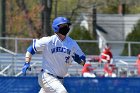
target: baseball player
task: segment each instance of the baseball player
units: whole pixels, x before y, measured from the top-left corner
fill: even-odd
[[[116,68],[114,64],[105,63],[104,66],[104,76],[107,77],[117,77],[115,72]]]
[[[113,56],[109,46],[106,46],[102,53],[101,52],[101,57],[100,62],[107,63],[111,63],[112,65],[113,57]]]
[[[86,57],[85,56],[85,55],[80,48],[76,42],[68,36],[67,35],[68,31],[69,33],[71,23],[70,23],[68,19],[64,17],[58,17],[54,19],[52,24],[52,28],[55,33],[55,34],[49,37],[43,37],[39,39],[33,39],[33,41],[32,45],[28,47],[25,58],[25,63],[22,70],[23,74],[26,74],[27,69],[31,68],[30,67],[30,63],[32,56],[33,55],[38,51],[42,51],[43,56],[42,65],[42,70],[38,77],[39,84],[41,87],[39,93],[67,93],[67,91],[64,87],[62,83],[64,77],[67,73],[69,65],[72,61],[76,61],[78,63],[82,65],[84,65]]]
[[[135,65],[137,69],[137,73],[139,77],[140,75],[140,54],[138,54],[137,59]]]
[[[81,73],[82,71],[82,76],[85,77],[96,77],[93,71],[97,68],[93,68],[91,63],[88,62],[87,61],[83,67]]]

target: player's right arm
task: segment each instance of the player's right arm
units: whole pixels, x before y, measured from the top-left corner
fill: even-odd
[[[28,63],[31,61],[32,55],[36,54],[35,53],[35,50],[33,49],[33,45],[30,45],[27,50],[26,54],[25,55],[25,62]]]
[[[33,49],[33,45],[30,45],[27,50],[26,54],[25,55],[25,63],[22,69],[23,76],[24,75],[26,75],[27,68],[29,70],[31,70],[30,66],[30,62],[33,54],[34,55],[35,54],[35,50]]]
[[[27,68],[28,69],[30,70],[30,62],[32,58],[32,54],[33,55],[38,51],[42,51],[44,47],[44,46],[46,43],[47,41],[48,43],[49,38],[48,37],[44,37],[40,39],[33,39],[33,43],[27,48],[27,51],[25,55],[25,63],[22,69],[23,74],[26,75]]]
[[[27,48],[27,51],[25,55],[25,62],[29,63],[31,61],[32,57],[32,55],[33,55],[38,51],[43,51],[44,47],[47,42],[49,42],[49,37],[44,37],[40,39],[33,39],[33,43]]]

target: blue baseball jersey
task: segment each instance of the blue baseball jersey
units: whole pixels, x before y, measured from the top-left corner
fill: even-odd
[[[56,33],[55,35],[53,35],[49,37],[43,37],[39,39],[33,39],[33,48],[35,52],[38,51],[42,51],[43,57],[42,67],[44,71],[45,71],[52,74],[63,77],[65,76],[68,70],[69,65],[70,65],[73,60],[72,55],[73,57],[74,53],[78,54],[80,56],[85,55],[82,51],[78,45],[75,40],[71,39],[69,36],[65,36],[67,37],[62,41],[57,35]]]

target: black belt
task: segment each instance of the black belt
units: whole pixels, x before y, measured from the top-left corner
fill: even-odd
[[[46,73],[48,74],[59,79],[65,79],[63,77],[57,76],[50,73]],[[41,72],[45,71],[43,70],[42,68]]]
[[[54,74],[48,73],[46,74],[48,74],[55,77],[59,79],[65,79],[63,77],[52,75]]]

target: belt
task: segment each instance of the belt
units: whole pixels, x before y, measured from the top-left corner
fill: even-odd
[[[63,77],[57,76],[50,73],[46,73],[48,74],[59,79],[65,79]],[[45,70],[41,69],[41,73],[42,72]]]
[[[48,74],[55,77],[59,79],[65,79],[63,77],[57,76],[50,73],[46,73]]]

